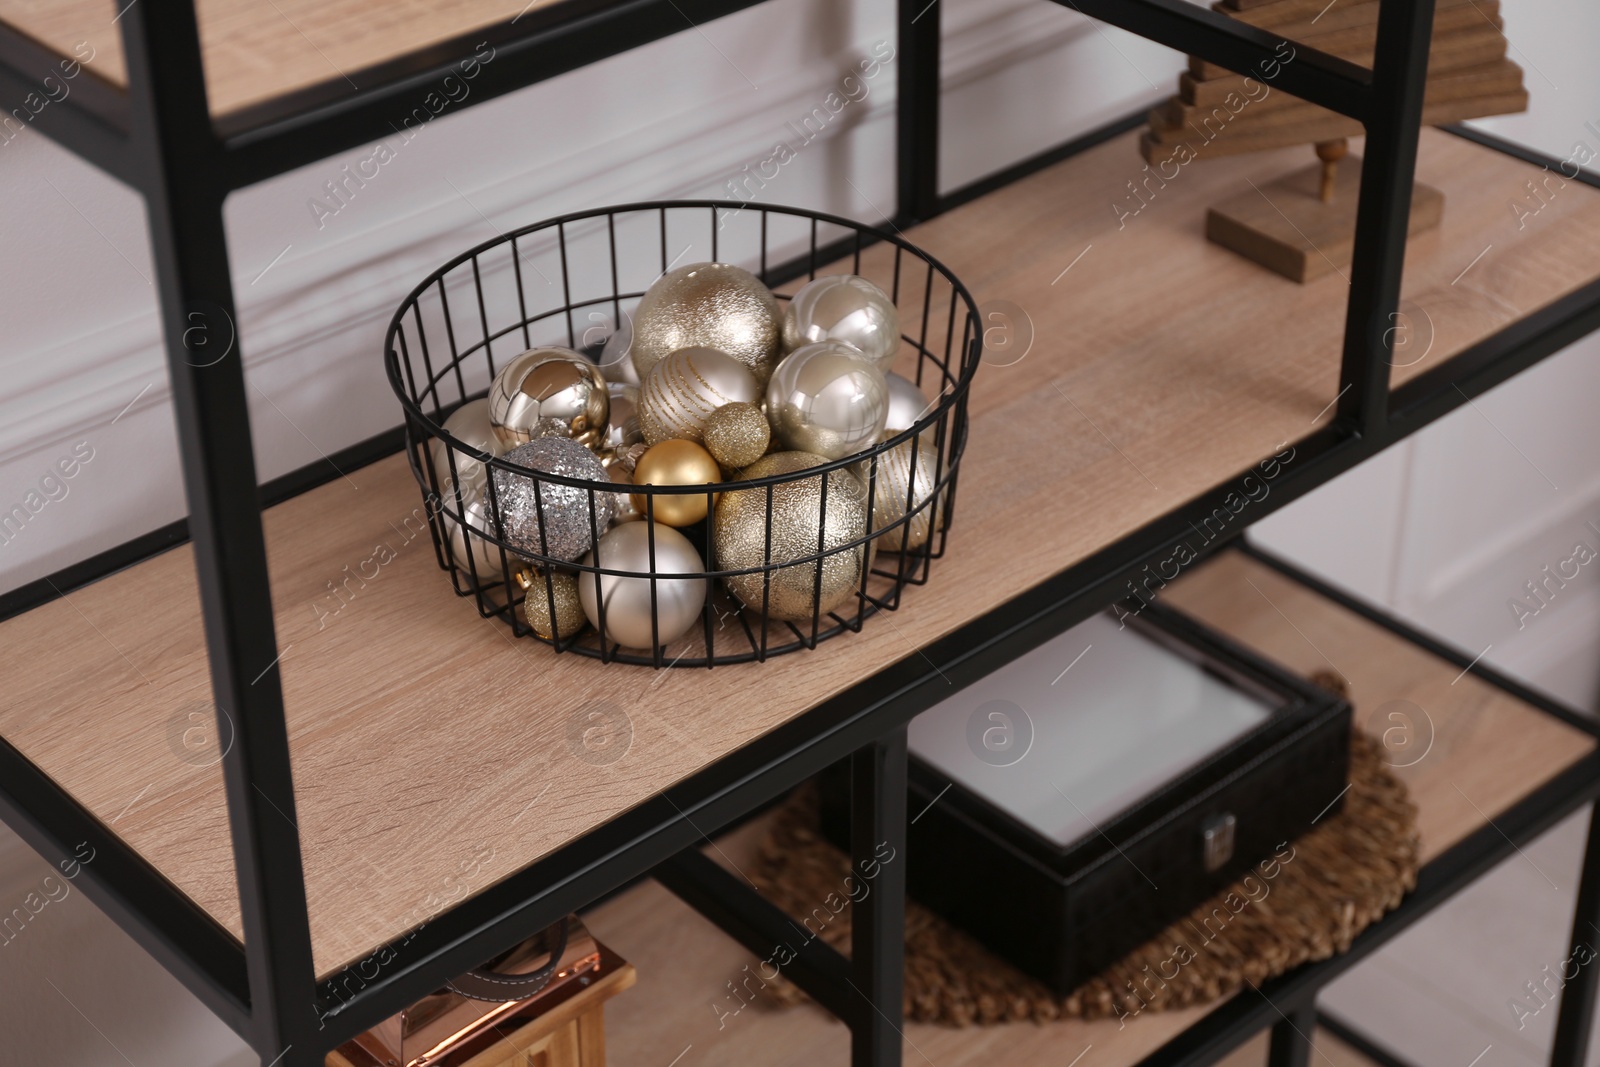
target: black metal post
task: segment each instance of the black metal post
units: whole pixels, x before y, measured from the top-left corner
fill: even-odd
[[[1366,120],[1366,135],[1339,387],[1337,417],[1346,428],[1369,435],[1386,427],[1392,346],[1406,325],[1397,318],[1435,0],[1381,0],[1373,73],[1372,108]]]
[[[852,1067],[899,1067],[902,1061],[904,937],[906,864],[905,845],[907,792],[907,728],[900,726],[887,736],[855,752],[851,757],[852,947],[852,983],[863,999],[852,1022]]]
[[[941,15],[939,0],[898,0],[897,87],[897,186],[896,225],[903,226],[932,217],[938,210],[938,148],[940,105]]]
[[[291,771],[243,366],[237,335],[222,208],[221,145],[211,125],[195,11],[191,0],[143,0],[124,9],[122,29],[129,74],[133,133],[143,153],[140,161],[177,424],[220,737],[233,737],[222,761],[245,937],[253,1043],[264,1064],[291,1067],[321,1065],[323,1052],[315,1047],[314,971]]]
[[[1596,998],[1600,991],[1600,961],[1592,958],[1600,944],[1600,808],[1591,808],[1590,823],[1568,952],[1576,959],[1576,946],[1589,946],[1589,962],[1580,966],[1576,975],[1568,981],[1561,994],[1561,1003],[1550,1061],[1551,1067],[1581,1067],[1586,1062],[1596,1011]]]
[[[1314,997],[1307,997],[1301,1004],[1285,1013],[1283,1018],[1271,1027],[1267,1067],[1309,1067],[1316,1024]]]

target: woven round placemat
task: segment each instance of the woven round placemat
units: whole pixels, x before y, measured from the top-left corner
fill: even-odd
[[[1395,906],[1414,885],[1420,856],[1415,809],[1403,784],[1387,769],[1379,745],[1357,729],[1352,736],[1351,785],[1342,810],[1295,841],[1265,879],[1260,869],[1214,897],[1066,997],[1058,997],[913,900],[907,902],[904,1012],[909,1020],[960,1026],[1069,1017],[1092,1018],[1182,1008],[1228,996],[1247,985],[1257,985],[1302,963],[1344,952],[1358,933]],[[818,900],[839,899],[838,888],[851,870],[848,856],[820,837],[815,788],[798,789],[775,813],[762,840],[757,861],[745,870],[760,891],[794,917],[812,914]],[[847,904],[820,932],[824,940],[847,955],[849,951],[850,915]],[[780,977],[765,988],[782,1004],[802,1003],[804,994]],[[1204,922],[1219,907],[1232,917],[1221,931],[1207,939]]]

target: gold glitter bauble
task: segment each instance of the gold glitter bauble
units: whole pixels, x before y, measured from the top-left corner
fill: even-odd
[[[673,439],[653,445],[638,459],[631,476],[634,485],[689,486],[716,484],[722,482],[721,471],[716,461],[706,449],[692,441]],[[634,494],[631,505],[642,515],[653,516],[655,521],[676,527],[688,526],[703,520],[708,512],[708,495],[714,502],[716,494],[694,493],[681,495],[657,494]]]
[[[929,433],[900,444],[877,456],[875,475],[870,469],[871,460],[860,461],[853,469],[863,485],[871,485],[874,500],[872,522],[874,534],[905,517],[911,509],[918,509],[909,521],[882,534],[875,543],[890,551],[908,551],[923,547],[937,521],[942,525],[940,502],[928,503],[935,490],[938,457]]]
[[[777,299],[751,272],[725,263],[698,263],[670,270],[648,288],[633,316],[631,359],[642,382],[657,363],[680,348],[707,347],[718,349],[748,367],[759,385],[764,385],[782,352],[781,313]]]
[[[697,442],[702,440],[705,421],[718,407],[735,402],[754,402],[761,391],[749,369],[731,356],[713,348],[693,347],[673,351],[651,369],[639,391],[638,410],[639,427],[645,440],[653,445],[676,437]]]
[[[752,464],[766,453],[771,440],[770,425],[759,407],[751,403],[731,403],[718,408],[707,418],[703,430],[704,447],[725,469],[736,470]]]
[[[717,505],[714,529],[717,568],[731,570],[777,565],[816,554],[820,550],[827,553],[865,535],[866,491],[854,474],[840,468],[827,474],[826,516],[823,522],[822,474],[771,486],[770,558],[767,554],[767,488],[753,488],[728,491]],[[826,555],[820,560],[780,567],[766,575],[760,570],[725,578],[726,587],[751,610],[761,612],[765,593],[767,614],[770,619],[800,621],[831,610],[856,594],[869,559],[865,544]],[[826,462],[821,456],[802,452],[779,452],[758,460],[738,476],[747,480],[799,472]],[[821,571],[820,596],[815,596],[819,562]]]
[[[517,574],[517,581],[525,591],[524,616],[537,635],[547,640],[572,638],[588,624],[579,595],[578,578],[571,573],[559,572],[549,575],[549,587],[546,578],[535,570],[530,569]],[[555,609],[553,619],[549,608],[553,599]]]

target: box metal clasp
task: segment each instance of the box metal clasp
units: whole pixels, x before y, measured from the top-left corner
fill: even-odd
[[[1213,872],[1219,869],[1233,857],[1235,845],[1236,818],[1230,811],[1209,818],[1202,826],[1203,852],[1204,869],[1208,872]]]

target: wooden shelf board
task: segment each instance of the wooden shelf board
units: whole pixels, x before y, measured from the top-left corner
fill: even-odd
[[[1141,166],[1130,134],[924,225],[910,235],[951,266],[984,302],[1006,298],[1032,316],[1037,339],[1019,364],[982,367],[971,394],[971,432],[948,554],[894,616],[807,653],[709,672],[608,666],[516,639],[453,595],[418,520],[420,497],[401,458],[393,457],[269,510],[266,522],[317,970],[326,974],[595,827],[1241,471],[1332,417],[1345,288],[1337,274],[1300,287],[1202,241],[1204,204],[1303,163],[1298,152],[1190,168],[1120,233],[1106,203]],[[240,929],[219,770],[182,759],[189,714],[205,712],[209,690],[190,548],[184,546],[0,625],[0,732],[228,928]],[[1443,227],[1414,243],[1405,288],[1434,311],[1434,349],[1412,374],[1600,273],[1600,193],[1571,184],[1521,233],[1505,203],[1539,170],[1460,139],[1427,131],[1420,171],[1448,197]],[[633,746],[616,762],[599,766],[574,759],[568,723],[603,701],[632,718]],[[1491,242],[1457,290],[1450,283]]]
[[[528,10],[551,5],[559,0],[404,0],[382,4],[371,0],[275,0],[271,4],[246,0],[196,0],[211,112],[218,117],[324,83],[344,82],[363,87],[363,72],[405,55],[498,24],[509,23]],[[85,65],[114,85],[126,86],[127,74],[116,13],[125,5],[117,0],[0,0],[0,19],[64,56],[93,57]]]
[[[1520,702],[1436,657],[1241,553],[1226,553],[1174,583],[1164,599],[1296,670],[1309,672],[1333,664],[1350,682],[1356,722],[1378,737],[1393,724],[1376,712],[1392,699],[1408,699],[1426,710],[1434,725],[1433,747],[1413,766],[1395,769],[1413,793],[1425,860],[1433,858],[1593,748],[1594,739]],[[785,1010],[763,997],[742,1010],[725,983],[744,983],[747,964],[758,975],[757,959],[655,883],[646,883],[585,915],[587,926],[639,968],[638,988],[608,1006],[609,1046],[619,1065],[648,1064],[694,1047],[681,1063],[697,1067],[768,1062],[774,1066],[842,1062],[849,1043],[844,1025],[813,1005]],[[1092,1043],[1092,1062],[1103,1067],[1136,1063],[1206,1014],[1214,1005],[1172,1012],[1141,1014],[1127,1021],[1032,1023],[962,1029],[920,1024],[907,1025],[905,1063],[958,1067],[1000,1063],[1065,1065]],[[765,817],[721,839],[708,855],[736,868],[755,855]],[[1324,1034],[1317,1039],[1337,1067],[1366,1062]],[[1242,1050],[1224,1063],[1261,1063],[1260,1055]],[[1392,762],[1409,762],[1414,756],[1393,745]]]

